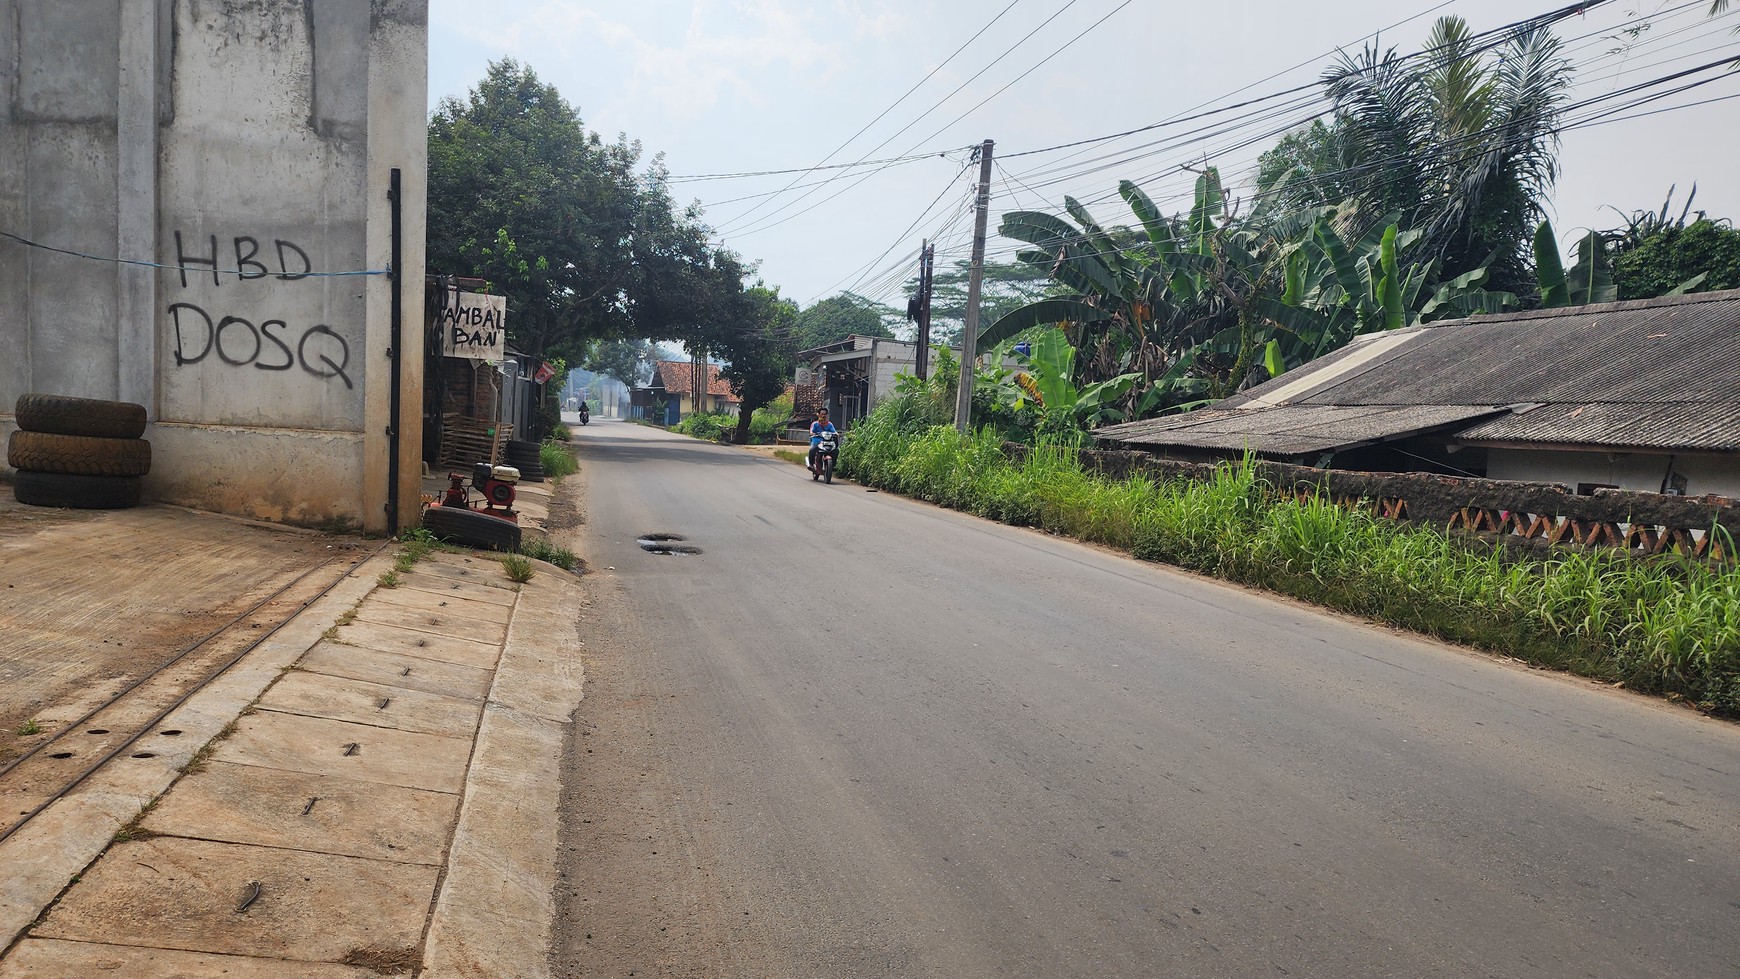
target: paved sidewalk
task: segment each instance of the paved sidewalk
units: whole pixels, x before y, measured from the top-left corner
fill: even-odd
[[[360,568],[158,726],[150,751],[117,760],[0,847],[0,946],[21,937],[0,962],[0,978],[97,975],[189,979],[212,976],[303,977],[547,977],[557,833],[558,761],[582,681],[576,618],[582,592],[576,578],[544,563],[523,587],[508,581],[497,557],[482,553],[432,553],[392,589],[375,583],[392,565],[389,551]]]

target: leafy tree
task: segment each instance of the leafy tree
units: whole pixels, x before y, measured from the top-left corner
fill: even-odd
[[[645,339],[617,339],[598,342],[592,345],[585,362],[588,369],[614,378],[628,386],[634,387],[649,379],[652,366],[657,357],[656,349]]]
[[[729,362],[720,372],[740,399],[738,422],[732,441],[742,444],[748,442],[754,411],[783,395],[793,367],[789,337],[796,326],[799,314],[797,304],[781,298],[777,289],[758,284],[743,290],[734,305],[736,314],[734,327],[715,340],[715,350],[728,357]]]
[[[1685,225],[1666,227],[1633,243],[1622,240],[1613,257],[1613,272],[1620,299],[1648,298],[1672,294],[1695,276],[1705,276],[1695,287],[1704,290],[1740,289],[1740,229],[1707,219],[1701,219]]]
[[[797,315],[792,334],[793,350],[805,350],[840,340],[850,335],[894,338],[888,323],[899,321],[902,315],[890,307],[851,292],[844,292],[811,304]]]
[[[485,277],[510,299],[509,334],[517,346],[539,357],[552,349],[577,353],[582,338],[617,335],[627,327],[626,309],[616,284],[625,280],[629,262],[624,233],[639,196],[634,171],[641,148],[623,138],[609,145],[585,129],[576,111],[530,69],[506,59],[490,65],[483,81],[463,100],[449,97],[436,108],[429,125],[429,267],[440,272]]]
[[[984,267],[981,290],[980,325],[991,323],[1010,311],[1038,299],[1056,286],[1046,274],[1021,261],[1005,262],[987,261]],[[970,259],[960,259],[933,273],[931,343],[948,347],[958,345],[964,324],[971,264]],[[919,281],[915,275],[905,285],[907,294],[916,295]]]
[[[1557,130],[1572,70],[1556,39],[1539,22],[1504,39],[1491,54],[1460,18],[1443,17],[1434,25],[1425,57],[1406,58],[1371,46],[1358,55],[1346,55],[1322,78],[1335,106],[1334,122],[1277,147],[1266,161],[1264,192],[1292,206],[1338,205],[1346,233],[1360,237],[1395,213],[1401,226],[1422,232],[1404,260],[1433,265],[1437,276],[1450,279],[1488,265],[1494,288],[1526,295],[1534,290],[1531,241],[1542,213],[1542,202],[1557,176]]]
[[[1659,211],[1633,211],[1626,219],[1626,228],[1607,231],[1601,235],[1612,258],[1614,280],[1621,299],[1649,298],[1702,289],[1740,289],[1740,235],[1727,220],[1710,220],[1705,212],[1691,210],[1698,189],[1694,185],[1677,218],[1670,218],[1674,187],[1670,189]]]

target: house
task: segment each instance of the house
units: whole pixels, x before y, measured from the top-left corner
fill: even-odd
[[[1681,495],[1740,497],[1740,375],[1731,358],[1740,334],[1740,290],[1478,317],[1368,335],[1332,354],[1202,410],[1106,427],[1093,434],[1104,443],[1185,459],[1207,460],[1244,455],[1346,470],[1430,472],[1560,484],[1584,496],[1608,488]]]
[[[666,425],[674,425],[697,409],[692,391],[695,386],[695,364],[685,361],[656,361],[653,377],[647,386],[632,389],[630,393],[630,417],[647,419]],[[708,363],[702,366],[704,373],[704,392],[700,399],[698,411],[736,415],[742,402],[728,382],[720,377],[720,365]]]
[[[799,352],[796,357],[800,364],[809,363],[810,377],[806,380],[821,390],[821,407],[825,407],[838,427],[845,428],[869,412],[877,402],[894,394],[897,373],[916,373],[917,343],[886,338],[851,335],[841,340]],[[800,369],[800,386],[807,382]]]

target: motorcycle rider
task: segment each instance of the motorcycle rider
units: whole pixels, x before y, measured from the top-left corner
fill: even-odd
[[[810,447],[808,455],[808,467],[811,472],[815,472],[816,466],[816,452],[824,433],[837,433],[837,429],[829,420],[829,415],[827,409],[823,408],[818,410],[817,417],[810,427]]]

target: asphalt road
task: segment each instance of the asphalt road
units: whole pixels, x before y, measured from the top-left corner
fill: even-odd
[[[566,766],[557,971],[560,976],[877,977],[1397,976],[1706,977],[1740,975],[1740,731],[1662,704],[1410,637],[1044,535],[1013,529],[845,483],[817,486],[799,466],[602,419],[580,431],[587,521],[575,538],[591,561],[586,694]],[[644,533],[682,534],[700,555],[657,555],[635,544]]]

